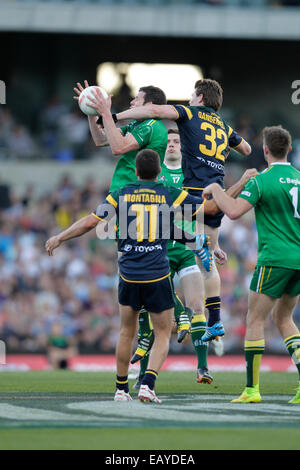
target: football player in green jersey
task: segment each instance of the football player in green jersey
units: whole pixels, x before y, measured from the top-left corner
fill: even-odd
[[[206,318],[201,307],[201,299],[198,293],[202,291],[202,280],[200,271],[196,261],[194,252],[181,243],[174,241],[168,241],[168,256],[170,263],[171,276],[173,279],[177,272],[183,293],[186,309],[178,297],[174,312],[177,325],[178,341],[180,344],[191,330],[192,341],[197,355],[197,382],[209,384],[214,380],[208,370],[207,363],[208,343],[202,341],[202,337],[205,332],[206,322]],[[164,161],[161,173],[158,177],[158,181],[170,186],[182,187],[183,177],[181,165],[181,150],[179,133],[177,129],[168,129],[168,143]],[[147,367],[149,356],[149,352],[154,340],[153,330],[147,310],[142,310],[139,316],[139,338],[138,347],[130,363],[134,363],[140,360],[140,371],[139,376],[134,388],[138,390]],[[217,354],[221,356],[223,347],[221,338],[213,342]],[[219,249],[216,253],[222,264],[226,259],[226,254]],[[183,227],[187,229],[187,223]],[[194,231],[191,226],[190,231]]]
[[[167,144],[167,130],[164,124],[160,120],[148,119],[138,121],[134,120],[127,125],[117,128],[111,114],[107,114],[108,118],[101,119],[96,116],[88,116],[88,119],[91,133],[96,146],[101,146],[110,145],[113,155],[120,157],[113,174],[109,191],[112,192],[131,182],[137,181],[137,177],[135,171],[135,159],[138,152],[142,149],[146,148],[154,150],[158,152],[162,165]],[[152,86],[141,87],[137,95],[130,103],[131,108],[142,106],[149,104],[166,104],[166,98],[164,92],[159,88]],[[82,84],[78,83],[74,89],[78,96],[73,97],[78,101],[78,97],[83,89]],[[97,99],[100,97],[96,94],[91,103],[91,107],[97,108]],[[90,86],[86,80],[84,83],[85,87]]]
[[[203,192],[204,198],[212,195],[219,208],[232,219],[236,219],[254,207],[258,234],[258,260],[250,286],[249,303],[247,317],[247,327],[244,347],[247,370],[247,380],[246,387],[241,395],[232,401],[239,403],[257,403],[261,401],[261,396],[259,390],[259,376],[260,364],[265,345],[264,332],[264,325],[271,311],[274,322],[278,328],[288,351],[298,370],[299,382],[297,393],[289,402],[300,404],[300,335],[299,330],[293,320],[293,311],[299,299],[300,287],[300,172],[287,161],[287,156],[291,148],[291,137],[288,131],[279,126],[274,126],[263,129],[263,149],[268,168],[249,181],[237,199],[233,199],[223,192],[217,184],[210,184]]]

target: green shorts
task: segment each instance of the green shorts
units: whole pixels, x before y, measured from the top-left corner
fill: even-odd
[[[268,266],[256,266],[251,282],[250,287],[251,290],[257,292],[262,293],[274,298],[280,298],[285,293],[286,293],[292,296],[296,296],[300,294],[300,270]]]
[[[186,247],[182,244],[178,242],[171,242],[171,240],[168,244],[168,256],[170,263],[170,267],[171,277],[173,278],[176,272],[179,276],[179,279],[186,275],[191,274],[195,272],[200,272],[200,271],[195,259],[195,255],[193,251]]]

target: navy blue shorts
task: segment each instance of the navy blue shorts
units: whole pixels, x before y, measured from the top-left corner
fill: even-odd
[[[148,312],[159,313],[165,310],[173,308],[175,304],[173,285],[169,276],[159,281],[143,283],[128,282],[119,277],[118,298],[120,305],[129,306],[134,310],[139,311],[143,306]]]
[[[224,213],[221,211],[214,215],[205,214],[204,212],[204,224],[205,224],[213,228],[215,228],[220,227]],[[201,197],[202,195],[202,191],[200,190],[196,190],[188,189],[188,193],[192,195],[192,196]]]

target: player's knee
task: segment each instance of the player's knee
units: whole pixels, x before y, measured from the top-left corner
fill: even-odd
[[[197,315],[204,314],[204,298],[196,298],[194,299],[190,299],[187,305],[186,306],[191,309],[194,313],[194,315]]]

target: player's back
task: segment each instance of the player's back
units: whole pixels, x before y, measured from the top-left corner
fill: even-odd
[[[174,216],[174,210],[182,203],[184,199],[189,197],[186,192],[174,187],[167,187],[161,183],[150,181],[139,181],[124,187],[112,194],[113,200],[118,200],[117,207],[117,215],[119,226],[119,238],[118,243],[119,249],[123,254],[119,260],[120,274],[126,280],[137,280],[137,278],[145,280],[157,280],[169,274],[169,262],[167,256],[167,249],[168,239],[173,238]]]
[[[223,186],[224,170],[224,166],[229,147],[235,148],[242,142],[242,138],[229,126],[228,126],[219,113],[215,112],[213,108],[202,106],[190,106],[174,105],[178,115],[177,122],[180,134],[182,157],[182,166],[184,177],[183,187],[189,189],[196,189],[200,190],[212,182],[216,182]]]
[[[288,163],[276,162],[252,180],[251,184],[246,186],[246,198],[253,191],[256,195],[257,201],[255,206],[255,210],[259,244],[258,248],[259,252],[258,264],[284,267],[294,269],[300,269],[300,172]]]

